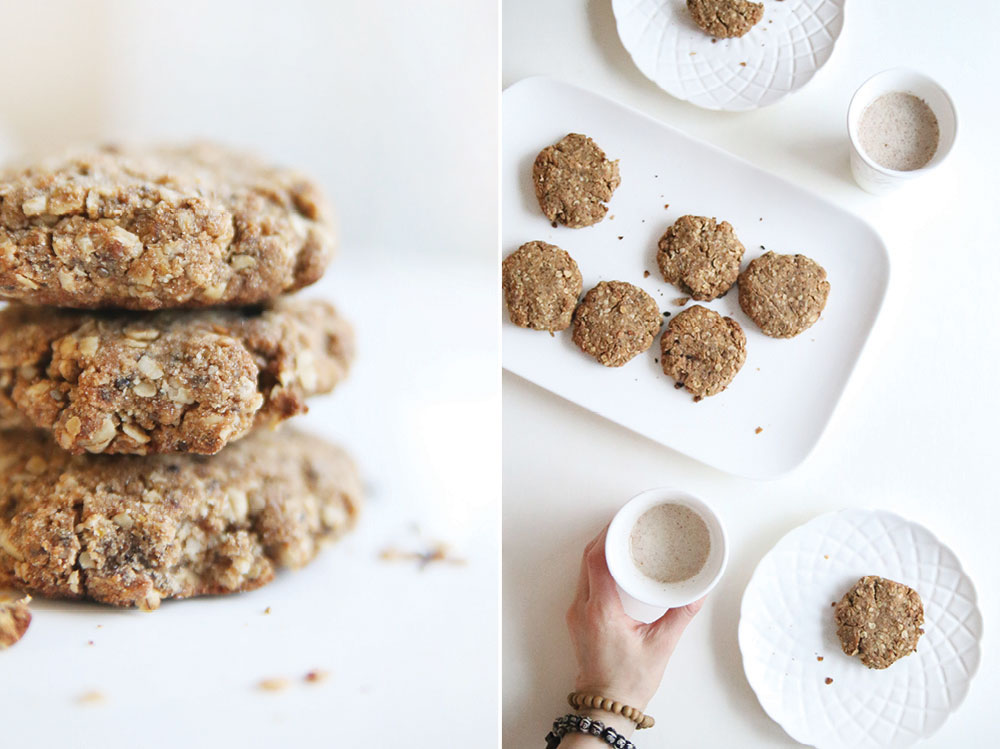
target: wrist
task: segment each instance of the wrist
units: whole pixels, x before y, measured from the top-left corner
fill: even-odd
[[[644,712],[650,698],[641,694],[639,690],[624,685],[602,684],[577,678],[574,689],[578,694],[599,695],[632,707]]]
[[[584,707],[576,711],[579,715],[584,715],[602,723],[606,726],[613,728],[619,733],[627,738],[632,736],[636,729],[635,723],[624,716],[601,709],[589,708]]]

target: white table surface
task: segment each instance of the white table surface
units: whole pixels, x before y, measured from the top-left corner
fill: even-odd
[[[761,709],[744,676],[736,636],[740,598],[755,564],[785,532],[818,514],[846,506],[887,508],[926,525],[956,552],[976,584],[987,629],[981,666],[965,704],[924,747],[995,746],[995,705],[1000,693],[1000,658],[989,632],[1000,614],[996,434],[1000,397],[993,385],[1000,360],[1000,338],[993,328],[993,297],[1000,266],[996,122],[999,99],[987,88],[1000,64],[1000,48],[978,31],[1000,24],[1000,4],[976,3],[976,15],[945,11],[929,0],[890,0],[848,3],[844,32],[830,61],[805,88],[768,109],[742,114],[709,113],[667,96],[640,74],[618,40],[609,0],[507,0],[504,5],[503,85],[531,75],[551,75],[615,98],[823,195],[872,222],[889,245],[894,271],[883,313],[830,428],[811,457],[788,476],[761,483],[727,476],[593,415],[510,374],[504,374],[503,715],[505,748],[537,746],[554,717],[564,713],[576,666],[562,616],[571,599],[582,548],[629,496],[654,485],[676,484],[712,502],[726,522],[733,551],[728,572],[684,638],[649,709],[658,726],[639,735],[641,746],[764,747],[796,745]],[[959,141],[942,169],[892,195],[878,198],[859,191],[849,176],[845,116],[852,91],[872,73],[899,65],[917,68],[938,79],[952,94],[959,112]]]

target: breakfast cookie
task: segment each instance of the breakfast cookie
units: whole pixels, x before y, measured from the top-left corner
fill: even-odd
[[[306,411],[305,397],[328,392],[345,377],[354,352],[353,330],[327,302],[282,298],[269,308],[182,310],[139,313],[76,311],[12,305],[0,311],[0,428],[37,427],[52,431],[59,445],[72,452],[149,454],[167,452],[214,453],[255,426],[271,424]]]
[[[609,367],[619,367],[650,347],[661,325],[661,315],[652,297],[639,287],[620,281],[602,282],[589,290],[573,315],[573,341],[586,353],[594,357],[600,363]]]
[[[732,226],[726,221],[717,223],[715,218],[686,215],[679,218],[662,236],[658,243],[657,262],[664,279],[689,294],[697,301],[709,301],[725,294],[737,280],[744,247],[736,236]]]
[[[695,402],[725,390],[744,364],[746,357],[746,338],[740,324],[698,304],[684,310],[673,318],[661,338],[661,365],[664,373],[674,379],[678,388],[683,387],[694,396]]]
[[[917,642],[923,631],[920,627],[924,620],[922,601],[916,591],[906,585],[876,576],[864,576],[844,596],[835,608],[835,619],[838,626],[837,633],[844,653],[850,656],[858,655],[863,664],[873,669],[883,669],[915,650]]]
[[[334,248],[329,213],[315,184],[293,171],[267,166],[246,154],[203,143],[195,146],[131,149],[110,146],[77,152],[27,167],[0,170],[0,297],[27,303],[82,308],[114,307],[141,310],[259,303],[315,282],[322,274]]]
[[[352,526],[361,501],[360,478],[346,453],[312,436],[289,429],[257,432],[215,456],[165,455],[147,457],[70,455],[39,430],[0,432],[0,470],[6,478],[0,486],[0,585],[55,598],[85,598],[108,604],[155,609],[162,599],[237,592],[257,588],[272,580],[277,567],[301,567],[315,556],[322,542],[337,537]]]
[[[556,246],[540,241],[534,241],[524,244],[502,262],[502,284],[511,322],[518,326],[539,330],[558,331],[569,327],[582,287],[582,276],[576,263],[566,251]]]
[[[715,37],[722,38],[741,37],[763,18],[764,4],[751,2],[747,0],[687,0],[687,6],[693,20],[705,32]]]
[[[620,183],[618,160],[611,161],[592,139],[584,135],[571,133],[557,143],[542,150],[535,159],[533,173],[535,192],[543,213],[554,225],[557,221],[573,229],[596,224],[603,219],[608,209],[606,203]]]
[[[794,337],[814,324],[819,318],[825,306],[830,288],[825,271],[818,263],[802,255],[783,255],[768,252],[750,262],[739,278],[739,299],[741,308],[760,328],[765,335],[778,338]]]

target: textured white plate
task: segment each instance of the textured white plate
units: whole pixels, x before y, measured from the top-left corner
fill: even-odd
[[[746,332],[748,355],[744,367],[726,391],[696,404],[686,391],[677,391],[658,365],[659,343],[621,368],[604,368],[575,348],[569,330],[555,335],[514,327],[505,314],[502,335],[503,367],[588,409],[710,465],[747,477],[774,477],[800,464],[820,438],[860,353],[880,307],[888,281],[889,263],[884,245],[874,230],[855,216],[799,188],[632,110],[586,91],[548,79],[534,77],[511,86],[503,95],[502,222],[504,256],[531,239],[551,242],[569,251],[581,268],[585,291],[601,280],[624,280],[645,288],[665,311],[680,312],[671,302],[683,294],[663,281],[655,263],[656,241],[669,225],[683,214],[709,215],[730,221],[747,250],[744,261],[762,254],[761,245],[778,252],[803,252],[826,267],[832,288],[823,318],[794,340],[766,338],[740,310],[736,291],[705,305],[738,320]],[[587,133],[620,165],[622,183],[612,198],[608,218],[595,226],[579,229],[553,228],[540,211],[531,183],[531,168],[537,152],[570,132]]]
[[[769,105],[803,86],[830,57],[843,25],[845,0],[764,0],[764,18],[743,37],[715,41],[693,23],[684,0],[612,0],[620,38],[640,70],[667,93],[705,108],[717,110],[742,111]]]
[[[747,677],[765,711],[797,741],[819,747],[902,747],[934,733],[963,700],[980,661],[981,616],[977,607],[975,589],[954,554],[923,527],[890,512],[852,509],[820,516],[787,534],[760,562],[743,596],[738,638]],[[916,651],[884,670],[869,670],[856,658],[845,656],[839,645],[831,602],[838,601],[857,579],[869,573],[889,578],[913,587],[923,599],[926,623]]]

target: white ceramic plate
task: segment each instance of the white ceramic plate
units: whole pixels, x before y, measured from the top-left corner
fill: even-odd
[[[760,562],[743,596],[738,638],[747,677],[765,711],[799,742],[825,748],[905,747],[934,733],[963,700],[979,663],[982,622],[973,585],[953,553],[925,528],[890,512],[854,509],[823,515],[788,533]],[[926,619],[916,651],[884,670],[870,670],[856,658],[844,655],[838,643],[832,605],[861,577],[874,574],[909,585],[921,595]]]
[[[772,104],[807,83],[829,58],[843,26],[845,0],[764,0],[764,18],[743,37],[715,41],[693,23],[684,0],[612,0],[620,39],[640,70],[667,93],[702,107],[715,110],[744,111]]]
[[[581,268],[585,291],[601,280],[624,280],[645,288],[665,311],[680,312],[671,302],[683,293],[661,280],[655,261],[657,240],[669,225],[683,214],[709,215],[730,221],[747,250],[744,262],[762,254],[761,245],[780,253],[804,252],[826,267],[832,289],[821,321],[793,340],[766,338],[739,308],[736,290],[705,305],[738,320],[746,332],[748,354],[744,367],[726,391],[697,403],[663,374],[659,364],[659,342],[621,368],[604,368],[575,348],[568,330],[555,335],[516,327],[503,315],[503,367],[588,409],[699,460],[734,474],[763,478],[777,476],[800,463],[820,438],[860,353],[880,307],[889,277],[889,261],[883,242],[867,223],[810,193],[630,109],[586,91],[548,79],[534,77],[511,86],[503,95],[503,255],[532,240],[548,241],[569,251]],[[611,200],[608,217],[595,226],[579,229],[553,228],[540,211],[531,183],[531,168],[537,152],[570,132],[589,134],[613,158],[619,159],[622,183]]]

